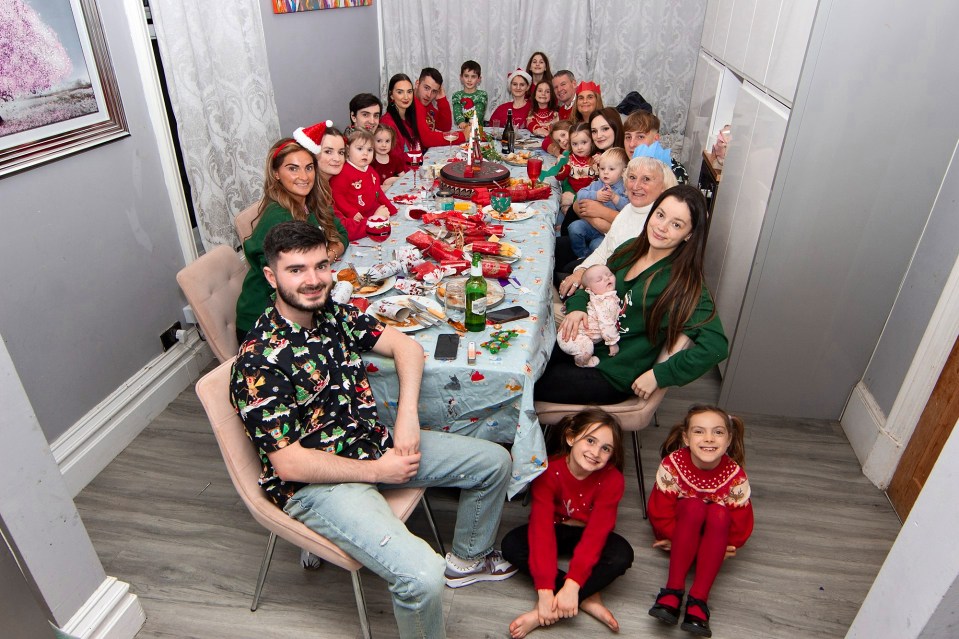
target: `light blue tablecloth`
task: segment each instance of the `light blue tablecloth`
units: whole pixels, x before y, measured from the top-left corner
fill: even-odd
[[[494,354],[480,347],[496,329],[490,326],[482,333],[469,333],[461,339],[457,358],[452,361],[437,361],[433,357],[437,336],[453,330],[445,324],[409,334],[423,346],[427,357],[419,404],[419,413],[422,427],[478,437],[501,443],[512,443],[513,470],[509,493],[511,498],[546,468],[545,444],[533,404],[533,384],[543,371],[555,341],[555,326],[551,301],[551,279],[554,245],[553,223],[558,206],[558,190],[554,189],[553,198],[528,203],[538,212],[531,219],[506,224],[505,240],[516,243],[523,253],[521,259],[512,264],[512,275],[519,281],[521,288],[513,284],[505,286],[505,299],[498,307],[521,306],[530,312],[530,317],[502,325],[504,329],[516,329],[521,333],[510,340],[509,347]],[[419,223],[407,219],[406,212],[410,207],[433,209],[433,203],[429,201],[411,205],[398,205],[399,213],[394,217],[391,237],[380,245],[367,239],[351,244],[345,259],[360,267],[392,259],[394,249],[410,245],[404,239],[420,228]],[[364,358],[381,419],[389,425],[395,420],[398,385],[394,361],[368,352]],[[412,175],[407,172],[390,189],[387,195],[415,192]],[[449,156],[446,148],[427,152],[426,164],[443,161]],[[475,341],[479,355],[474,366],[467,365],[467,343]],[[525,168],[510,167],[513,177],[525,177]],[[418,185],[432,181],[419,178]],[[553,164],[548,157],[543,166]],[[399,294],[394,290],[384,295]]]

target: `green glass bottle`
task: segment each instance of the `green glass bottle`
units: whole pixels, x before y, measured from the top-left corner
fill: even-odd
[[[478,253],[474,253],[469,279],[465,282],[465,325],[467,330],[471,332],[484,332],[486,325],[487,283],[482,274],[482,268],[480,262],[480,257]]]

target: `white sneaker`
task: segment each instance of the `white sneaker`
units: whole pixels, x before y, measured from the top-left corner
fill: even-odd
[[[472,565],[465,569],[458,568],[451,560],[451,552],[446,555],[447,566],[444,574],[447,586],[453,588],[457,588],[484,581],[499,581],[507,579],[514,575],[518,570],[511,563],[504,559],[500,551],[493,551],[484,557],[476,560]]]

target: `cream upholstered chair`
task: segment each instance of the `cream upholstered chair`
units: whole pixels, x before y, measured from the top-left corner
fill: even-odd
[[[200,379],[196,386],[196,391],[210,422],[232,481],[243,502],[255,520],[269,531],[269,539],[257,579],[251,610],[255,612],[270,564],[277,537],[281,537],[294,545],[350,572],[363,635],[367,639],[371,636],[359,571],[362,566],[330,541],[289,516],[268,499],[258,482],[261,466],[261,462],[241,420],[230,402],[229,385],[233,357]],[[386,500],[395,515],[405,522],[421,500],[440,551],[445,553],[426,500],[424,489],[405,488],[383,491]]]
[[[238,348],[236,333],[236,305],[247,270],[247,264],[230,246],[222,245],[213,249],[182,269],[177,275],[177,280],[215,356],[221,363],[236,355]]]
[[[255,224],[260,204],[260,201],[256,201],[236,215],[234,219],[234,226],[241,245],[247,238],[251,236],[256,224]]]
[[[620,403],[600,406],[619,420],[624,431],[630,432],[632,436],[634,458],[642,502],[643,517],[647,518],[646,507],[646,491],[640,451],[641,445],[639,431],[645,428],[656,419],[656,412],[666,393],[667,388],[659,388],[646,401],[634,396]],[[546,425],[546,432],[564,417],[590,407],[589,405],[565,404],[537,401],[534,406],[541,424]],[[657,363],[665,361],[672,354],[691,346],[692,342],[686,335],[681,335],[671,349],[664,348],[657,359]]]

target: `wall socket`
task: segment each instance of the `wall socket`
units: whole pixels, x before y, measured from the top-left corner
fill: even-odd
[[[178,342],[176,333],[183,328],[181,324],[178,320],[160,335],[161,344],[165,353],[168,350]]]

